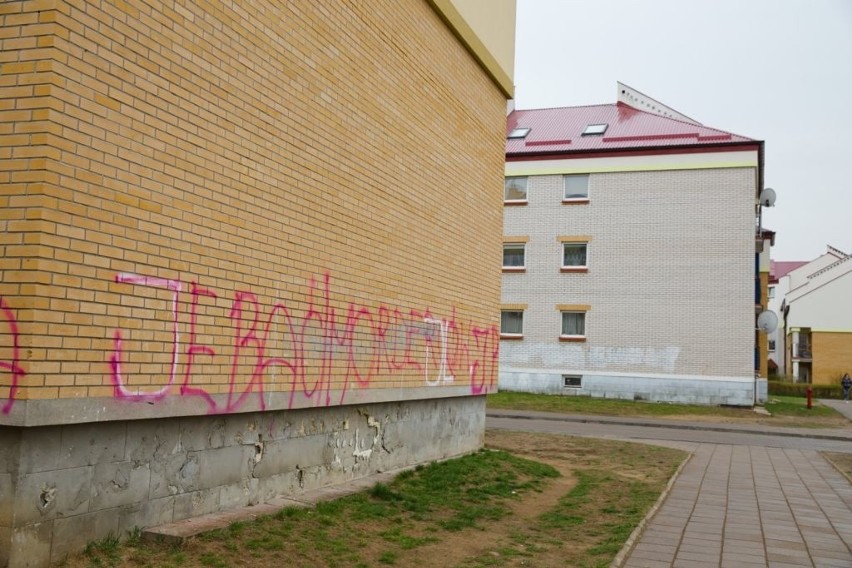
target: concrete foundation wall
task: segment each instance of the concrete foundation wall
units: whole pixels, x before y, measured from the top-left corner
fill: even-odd
[[[83,548],[88,542],[146,527],[222,510],[264,502],[277,496],[294,494],[406,466],[466,454],[482,447],[485,397],[454,398],[225,415],[110,422],[28,428],[0,427],[0,567],[45,566]]]
[[[754,402],[754,378],[685,377],[681,376],[660,377],[629,375],[581,374],[581,387],[564,387],[563,373],[525,371],[501,371],[499,378],[499,391],[509,391],[600,398],[693,404],[752,406]]]

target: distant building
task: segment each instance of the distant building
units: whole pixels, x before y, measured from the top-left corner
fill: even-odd
[[[824,254],[813,261],[791,271],[782,278],[787,289],[781,303],[785,360],[785,373],[795,381],[816,384],[838,384],[844,372],[852,374],[852,281],[852,256],[830,246]]]
[[[762,184],[763,142],[705,126],[621,83],[616,104],[512,111],[507,119],[501,323],[500,389],[643,400],[752,405],[755,385],[755,282],[760,269],[756,264],[756,199]]]
[[[768,284],[768,309],[774,312],[777,316],[778,326],[775,331],[767,334],[768,342],[768,359],[769,375],[785,375],[785,345],[783,321],[783,314],[781,307],[789,287],[790,278],[786,277],[789,273],[808,263],[808,261],[779,261],[771,260]]]

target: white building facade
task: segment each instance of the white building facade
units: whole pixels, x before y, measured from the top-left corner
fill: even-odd
[[[755,384],[754,363],[755,199],[761,176],[762,143],[725,133],[714,135],[697,123],[646,113],[621,104],[515,112],[509,115],[509,132],[529,127],[523,147],[513,138],[507,146],[500,366],[499,385],[502,390],[669,402],[753,405]],[[558,148],[548,148],[547,140],[532,135],[543,128]],[[604,134],[581,134],[591,125],[605,130]],[[538,115],[555,111],[564,113],[559,117]],[[692,143],[704,136],[705,144]],[[670,138],[658,137],[664,130]]]
[[[827,252],[811,262],[789,273],[789,290],[784,297],[782,309],[787,374],[796,382],[820,384],[838,384],[844,372],[852,374],[852,282],[852,257],[832,247],[828,247]]]

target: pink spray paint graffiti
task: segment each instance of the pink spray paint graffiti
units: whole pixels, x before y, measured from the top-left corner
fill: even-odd
[[[119,398],[140,401],[159,400],[167,395],[174,381],[177,370],[177,351],[179,343],[178,316],[178,298],[181,288],[181,283],[177,281],[136,275],[120,274],[116,276],[116,282],[142,285],[169,289],[173,291],[172,309],[173,319],[173,346],[171,372],[167,384],[154,392],[138,393],[133,393],[126,388],[121,371],[121,334],[119,329],[114,331],[114,350],[110,360],[112,372],[112,381],[115,391],[115,396]]]
[[[338,316],[332,304],[330,277],[327,273],[321,282],[311,277],[306,293],[307,305],[302,318],[296,318],[284,303],[276,302],[265,315],[257,296],[249,291],[236,291],[228,313],[232,336],[229,354],[200,342],[198,316],[206,303],[216,302],[220,295],[193,282],[190,287],[188,343],[184,350],[184,373],[179,395],[203,398],[212,414],[239,410],[253,394],[261,411],[267,407],[264,393],[274,381],[277,392],[289,392],[289,408],[295,407],[299,396],[317,407],[343,403],[347,392],[353,385],[362,388],[369,387],[378,376],[384,380],[396,374],[423,373],[426,386],[448,385],[467,373],[473,395],[487,392],[496,385],[499,333],[496,327],[482,328],[458,324],[454,310],[450,319],[440,319],[429,311],[403,310],[382,305],[375,309],[349,302],[344,316]],[[166,383],[154,392],[134,393],[127,387],[121,371],[122,351],[121,332],[116,329],[113,354],[110,359],[116,398],[133,401],[158,400],[173,393],[180,351],[178,301],[181,290],[180,282],[133,275],[119,275],[118,282],[166,288],[173,291],[173,332],[171,373]],[[230,358],[227,396],[217,400],[205,386],[193,384],[196,366],[202,356],[208,364]],[[340,397],[333,400],[333,383]]]
[[[26,374],[21,367],[19,363],[19,336],[16,318],[14,312],[10,308],[3,297],[0,297],[0,311],[6,324],[6,333],[11,339],[11,352],[9,360],[0,360],[0,369],[9,372],[11,376],[11,380],[9,388],[9,395],[7,400],[0,410],[4,414],[9,414],[15,402],[17,392],[20,380]]]

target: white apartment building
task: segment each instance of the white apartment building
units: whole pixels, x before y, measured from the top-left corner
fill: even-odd
[[[784,292],[780,308],[782,345],[776,344],[776,353],[781,347],[785,363],[784,372],[795,381],[818,384],[838,384],[844,372],[852,374],[852,281],[852,256],[828,245],[826,252],[818,258],[791,271],[779,280],[779,285]]]
[[[593,106],[513,111],[508,115],[504,217],[504,248],[499,389],[642,400],[715,404],[752,405],[755,393],[755,216],[758,191],[762,184],[763,142],[707,127],[620,83],[618,103]]]

